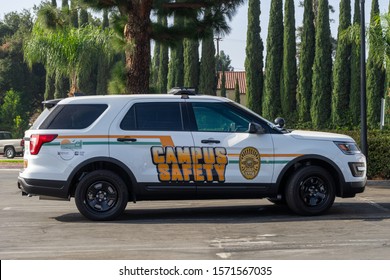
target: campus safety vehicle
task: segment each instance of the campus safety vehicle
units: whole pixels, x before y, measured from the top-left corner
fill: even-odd
[[[17,155],[23,155],[24,147],[24,140],[22,139],[13,139],[13,138],[10,132],[6,131],[0,131],[0,154],[2,154],[6,157],[12,159],[10,158],[14,158]]]
[[[123,213],[129,201],[188,199],[225,199],[266,198],[277,204],[285,204],[294,212],[301,215],[318,215],[327,211],[333,204],[335,197],[352,197],[364,191],[366,180],[366,160],[353,139],[344,135],[318,132],[290,131],[284,128],[280,119],[276,125],[240,105],[225,98],[199,95],[187,90],[177,90],[175,94],[150,95],[84,96],[44,102],[47,107],[25,135],[24,169],[19,174],[18,185],[24,195],[70,200],[72,196],[81,214],[92,220],[113,220]]]

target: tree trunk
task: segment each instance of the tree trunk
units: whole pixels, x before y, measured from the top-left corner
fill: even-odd
[[[150,51],[150,26],[151,0],[144,1],[132,1],[132,8],[126,11],[128,20],[124,30],[124,36],[127,44],[125,53],[126,57],[126,77],[127,75],[126,90],[126,94],[145,94],[149,92],[149,83]]]

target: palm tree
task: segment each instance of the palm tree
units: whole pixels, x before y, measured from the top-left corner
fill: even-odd
[[[172,44],[185,37],[197,39],[205,37],[212,30],[217,30],[221,33],[229,28],[226,22],[236,10],[236,8],[244,2],[243,0],[220,0],[198,1],[142,0],[81,0],[81,2],[86,4],[90,7],[100,10],[106,8],[114,8],[118,9],[122,17],[123,22],[122,27],[122,35],[126,44],[125,49],[126,61],[125,65],[126,69],[126,89],[127,93],[148,93],[149,89],[150,49],[150,39]],[[181,26],[171,26],[165,27],[151,20],[151,15],[155,14],[169,16],[173,15],[186,19],[186,24]],[[205,15],[205,8],[213,10],[209,15]]]
[[[370,48],[374,48],[372,49],[375,50],[375,58],[379,60],[383,59],[383,54],[385,54],[386,64],[388,66],[390,66],[390,12],[381,16],[377,16],[376,18],[370,26],[368,34],[371,38],[370,43],[371,43]]]
[[[78,85],[78,80],[80,76],[89,71],[92,66],[95,65],[95,61],[100,58],[110,59],[112,52],[110,46],[110,41],[112,37],[112,33],[107,29],[103,30],[99,28],[89,25],[82,28],[74,28],[67,25],[61,25],[61,18],[56,10],[46,10],[38,15],[38,19],[34,26],[30,39],[25,42],[24,49],[24,53],[25,59],[31,68],[33,63],[43,63],[48,74],[58,73],[63,76],[69,77],[71,82],[69,94],[67,95],[72,95],[79,90]],[[52,29],[54,21],[59,28]],[[53,17],[46,17],[49,13]],[[45,9],[53,7],[45,7]]]

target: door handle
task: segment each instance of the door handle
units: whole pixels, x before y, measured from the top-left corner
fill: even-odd
[[[135,138],[117,138],[117,141],[122,142],[135,142],[138,140]]]
[[[201,143],[206,144],[212,143],[219,144],[220,142],[220,140],[210,139],[204,139],[206,140],[201,140]]]

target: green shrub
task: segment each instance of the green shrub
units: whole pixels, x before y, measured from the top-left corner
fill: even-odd
[[[369,179],[390,179],[390,131],[386,130],[382,131],[376,130],[371,130],[367,132],[368,154],[368,173],[367,175]],[[348,135],[352,137],[358,144],[360,147],[360,131],[357,130],[353,131],[347,131],[339,130],[334,132]]]

